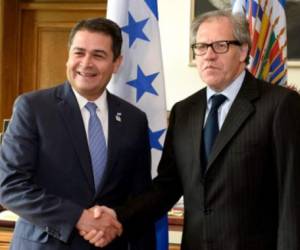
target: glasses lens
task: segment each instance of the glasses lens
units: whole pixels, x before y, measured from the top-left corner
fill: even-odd
[[[212,43],[213,50],[217,53],[224,53],[228,51],[229,45],[227,42],[223,41],[220,41]]]
[[[207,49],[207,44],[203,43],[197,43],[198,44],[194,44],[192,47],[194,52],[194,54],[198,55],[202,55],[206,53]]]
[[[223,40],[225,41],[217,41],[210,44],[204,43],[196,43],[192,45],[192,48],[195,55],[201,56],[207,53],[208,47],[211,47],[214,53],[221,54],[228,52],[230,44],[231,45],[235,45],[239,46],[241,45],[240,42],[236,41],[237,40],[231,41]]]

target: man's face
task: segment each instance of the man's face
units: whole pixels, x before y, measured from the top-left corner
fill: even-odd
[[[241,46],[233,45],[229,45],[229,51],[223,54],[218,54],[213,51],[209,46],[207,51],[204,55],[198,56],[195,58],[198,71],[201,78],[208,86],[217,91],[221,91],[227,87],[242,71],[245,67],[245,61],[247,54],[248,47],[245,44]],[[232,29],[232,25],[229,20],[225,17],[221,17],[217,18],[209,19],[200,25],[197,34],[196,38],[196,42],[207,43],[209,44],[217,41],[228,40],[235,40],[233,36]]]
[[[112,42],[111,37],[103,33],[92,32],[85,30],[81,30],[76,33],[73,39],[73,41],[69,50],[69,56],[66,64],[67,78],[75,90],[81,95],[90,100],[95,100],[102,94],[108,83],[111,78],[112,74],[116,72],[121,62],[121,56],[114,61],[113,59]]]

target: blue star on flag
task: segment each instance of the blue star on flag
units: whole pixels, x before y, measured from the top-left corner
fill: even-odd
[[[151,148],[159,150],[162,150],[163,148],[163,147],[159,141],[160,138],[166,129],[164,129],[152,132],[150,128],[149,130],[150,144]]]
[[[151,10],[155,16],[158,21],[158,12],[157,1],[149,0],[145,0],[146,3]]]
[[[127,82],[127,84],[137,89],[136,98],[136,102],[138,102],[141,97],[147,92],[155,95],[159,95],[158,94],[154,88],[153,89],[152,83],[156,77],[159,73],[159,72],[148,75],[145,75],[141,69],[139,65],[137,67],[137,78],[134,80]]]
[[[145,19],[137,22],[135,21],[130,12],[128,12],[128,25],[121,28],[122,30],[123,31],[128,34],[129,38],[129,47],[131,47],[135,40],[139,38],[142,40],[149,41],[150,41],[148,37],[146,35],[143,30],[144,27],[148,21],[148,18]]]

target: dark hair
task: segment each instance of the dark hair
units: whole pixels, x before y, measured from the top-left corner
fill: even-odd
[[[108,19],[99,17],[100,18],[97,18],[85,19],[78,22],[71,30],[69,35],[68,46],[70,48],[72,44],[75,35],[78,31],[85,30],[92,32],[100,33],[104,33],[112,38],[112,43],[113,59],[115,60],[119,57],[121,53],[122,41],[122,35],[120,27],[114,22]]]

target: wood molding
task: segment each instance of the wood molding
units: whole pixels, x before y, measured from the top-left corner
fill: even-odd
[[[106,11],[107,5],[104,1],[104,3],[85,3],[87,2],[79,3],[64,3],[63,5],[59,3],[50,3],[52,2],[44,3],[24,3],[24,2],[20,4],[20,9],[25,10],[44,10],[51,11],[68,10],[75,11],[94,10],[102,10]]]
[[[1,46],[0,73],[1,71],[0,80],[0,119],[1,123],[4,118],[10,118],[11,114],[11,108],[18,88],[17,83],[17,52],[18,30],[18,0],[2,0],[0,7],[1,18],[0,22],[1,22],[0,36],[1,42],[0,41]]]
[[[10,118],[12,110],[13,103],[17,96],[25,92],[46,87],[51,87],[50,80],[53,80],[52,84],[59,83],[54,81],[62,79],[62,74],[65,73],[65,62],[67,55],[67,50],[63,43],[66,39],[69,31],[76,22],[81,19],[98,16],[105,16],[107,5],[107,0],[35,0],[0,0],[0,122],[6,118]],[[55,52],[56,60],[54,65],[53,63],[54,59],[48,56]],[[48,44],[50,44],[49,53],[47,52]],[[60,37],[55,36],[55,30]],[[57,45],[58,49],[54,49],[55,45]],[[49,78],[45,80],[45,76]]]

